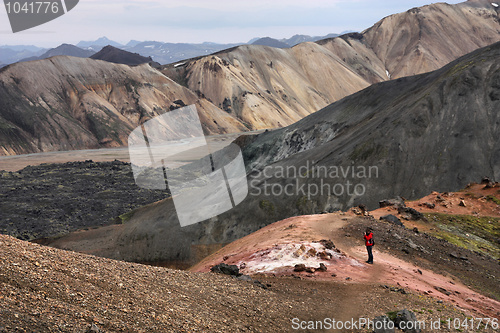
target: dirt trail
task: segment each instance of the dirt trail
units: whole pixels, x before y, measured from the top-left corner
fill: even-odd
[[[275,276],[285,276],[298,275],[305,279],[339,281],[357,284],[357,288],[351,290],[344,299],[349,299],[341,309],[336,317],[345,319],[357,317],[366,296],[374,286],[385,285],[392,286],[432,297],[476,314],[500,318],[500,302],[481,295],[462,284],[457,279],[438,274],[398,258],[384,251],[376,245],[374,249],[375,265],[365,264],[367,256],[361,231],[356,235],[347,233],[345,229],[351,223],[359,222],[360,218],[347,215],[343,213],[330,214],[296,217],[281,221],[266,227],[225,247],[207,258],[190,270],[195,271],[208,271],[210,267],[223,261],[229,264],[235,264],[245,268],[241,271],[246,274],[257,273],[251,267],[260,267],[267,274]],[[282,248],[287,248],[279,244],[312,244],[322,239],[330,239],[345,257],[336,258],[326,262],[328,268],[326,272],[316,272],[312,274],[293,272],[293,265],[279,267],[279,263],[285,264]],[[264,266],[266,260],[272,262],[274,266]],[[267,258],[275,254],[275,258]],[[314,266],[313,260],[310,266]]]
[[[375,283],[379,283],[396,285],[435,297],[435,298],[453,303],[461,308],[487,315],[498,316],[497,312],[500,310],[500,302],[486,297],[470,289],[458,281],[454,281],[453,277],[447,277],[422,268],[395,257],[388,253],[379,251],[375,245],[373,250],[375,265],[368,265],[368,278],[361,282],[369,284],[360,284],[360,289]],[[338,219],[325,219],[316,221],[311,225],[312,229],[329,238],[351,257],[363,262],[367,256],[366,249],[363,243],[362,235],[346,235],[341,228],[348,223],[348,217],[340,220],[344,223],[339,223]],[[362,300],[356,302],[350,302],[350,306],[345,308],[346,312],[352,311],[349,316],[353,315]]]
[[[319,235],[323,235],[326,239],[330,239],[349,256],[355,258],[363,263],[367,258],[366,249],[363,253],[354,250],[357,246],[353,246],[353,243],[357,245],[360,241],[354,238],[359,235],[353,235],[354,237],[346,237],[341,228],[345,226],[348,222],[349,218],[344,218],[324,219],[318,220],[311,224],[311,228],[316,231]],[[356,290],[352,290],[346,297],[349,301],[344,303],[337,316],[342,320],[347,320],[350,318],[359,318],[361,306],[366,301],[365,297],[370,294],[370,290],[374,289],[374,284],[382,280],[384,268],[384,266],[377,264],[378,265],[368,266],[368,273],[363,283],[358,283]],[[362,241],[362,234],[358,236]]]

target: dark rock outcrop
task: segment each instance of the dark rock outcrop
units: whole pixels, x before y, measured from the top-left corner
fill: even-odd
[[[374,333],[395,333],[395,328],[394,322],[393,322],[386,316],[377,316],[373,321]]]
[[[389,207],[405,207],[405,203],[403,199],[401,197],[397,197],[393,199],[386,199],[379,202],[379,206],[380,208]]]
[[[212,272],[226,275],[237,276],[237,277],[241,275],[239,271],[239,270],[238,266],[234,265],[230,265],[223,263],[222,263],[212,267],[211,270]]]
[[[398,226],[404,226],[400,219],[394,215],[390,214],[380,217],[380,220],[383,220],[391,223]]]
[[[421,325],[417,319],[416,315],[411,311],[405,309],[403,310],[402,310],[397,313],[395,321],[396,327],[400,328],[406,333],[418,333],[422,332],[422,328]]]
[[[398,213],[402,215],[408,216],[413,220],[421,220],[425,219],[424,215],[416,210],[412,208],[408,207],[398,207]]]

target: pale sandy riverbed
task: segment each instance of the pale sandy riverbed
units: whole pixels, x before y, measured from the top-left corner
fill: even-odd
[[[17,171],[22,169],[29,165],[33,166],[45,163],[62,163],[78,161],[92,160],[98,162],[104,162],[118,160],[126,162],[130,162],[129,147],[124,147],[120,148],[94,149],[85,150],[63,151],[51,152],[32,154],[9,156],[0,156],[0,170],[11,171]],[[253,135],[261,133],[263,131],[253,131],[255,132],[238,133],[212,136],[206,137],[208,143],[212,152],[222,149],[227,146],[238,137],[244,134],[251,134]],[[177,167],[199,158],[199,156],[194,156],[188,152],[185,154],[180,154],[176,155],[176,159],[168,162],[170,163],[165,166],[170,167]]]

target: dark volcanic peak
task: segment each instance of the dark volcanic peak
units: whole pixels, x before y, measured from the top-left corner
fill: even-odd
[[[259,39],[252,43],[252,45],[259,45],[277,48],[288,48],[291,46],[287,44],[278,40],[268,37],[266,37],[264,38]]]
[[[100,51],[92,56],[91,59],[100,60],[120,64],[124,64],[132,66],[148,63],[152,61],[151,57],[144,57],[139,54],[126,51],[117,48],[110,45],[108,45]]]

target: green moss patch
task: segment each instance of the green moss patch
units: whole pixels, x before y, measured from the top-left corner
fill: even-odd
[[[269,215],[271,215],[271,216],[275,214],[275,208],[272,202],[271,202],[267,200],[261,200],[259,203],[259,207],[263,210]]]
[[[495,204],[500,205],[500,199],[492,195],[490,195],[486,197],[488,201],[494,202]]]
[[[434,225],[435,229],[431,233],[436,237],[447,241],[458,246],[469,250],[483,253],[495,259],[500,259],[500,249],[498,241],[500,238],[500,218],[490,217],[478,217],[467,215],[431,214],[424,214],[428,221]]]
[[[116,219],[116,224],[124,224],[130,220],[133,216],[135,214],[135,210],[121,215]]]

